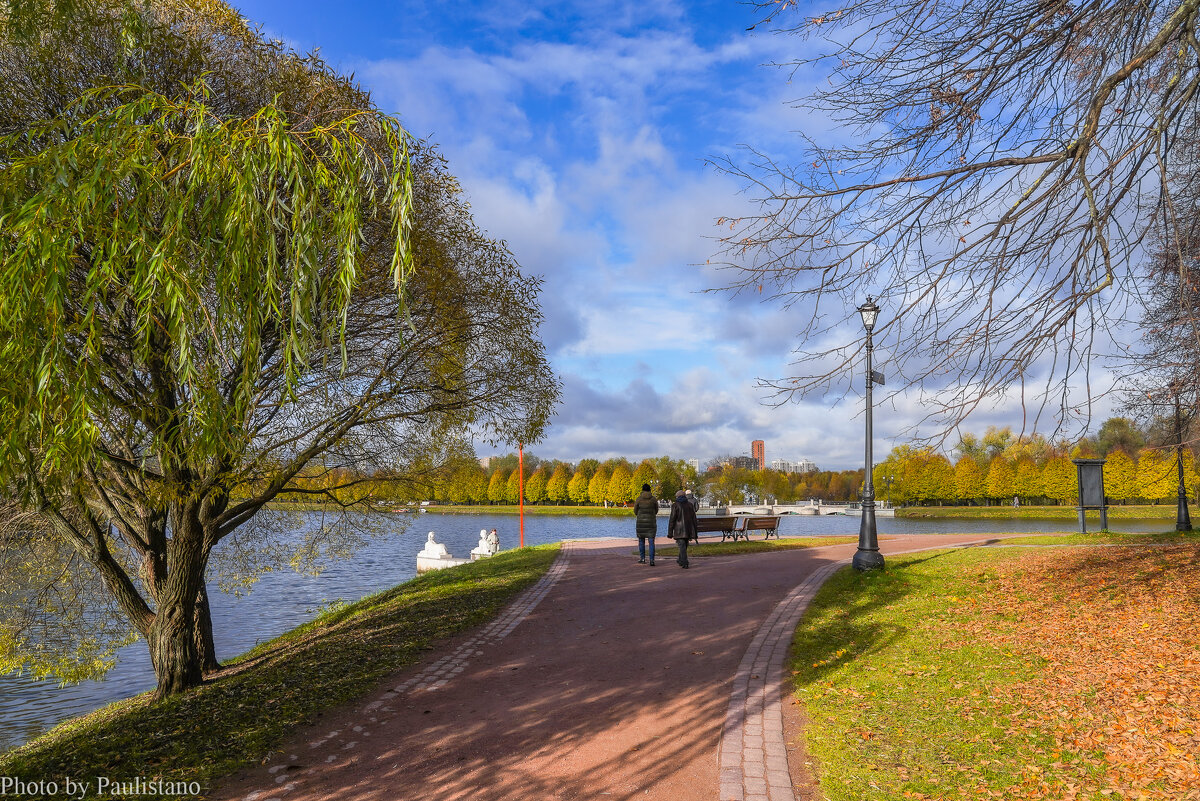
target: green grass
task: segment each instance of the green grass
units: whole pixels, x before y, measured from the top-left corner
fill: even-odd
[[[1041,676],[1048,667],[1041,659],[1020,655],[970,634],[972,626],[1004,633],[1016,618],[1008,607],[987,609],[999,586],[995,565],[1028,552],[1020,548],[971,548],[888,556],[886,570],[861,574],[845,567],[820,589],[794,636],[791,669],[796,699],[806,710],[805,738],[824,797],[830,801],[865,801],[869,799],[988,797],[1043,797],[1025,792],[1034,784],[1072,781],[1072,776],[1100,777],[1104,764],[1097,752],[1073,756],[1056,750],[1051,733],[1021,724],[1011,708],[998,700],[1004,688]],[[1196,543],[1200,534],[1171,532],[1153,534],[1048,535],[1003,539],[1004,544],[1054,545]]]
[[[861,574],[846,568],[834,575],[816,596],[795,636],[792,668],[796,694],[810,721],[805,730],[809,754],[815,759],[821,788],[828,801],[905,798],[907,793],[954,799],[962,788],[970,798],[980,783],[995,791],[1019,785],[1030,767],[1047,771],[1053,762],[1050,736],[1031,730],[1013,734],[1006,707],[993,708],[986,702],[991,689],[1031,678],[1043,666],[971,640],[944,648],[941,630],[954,628],[979,599],[986,598],[994,580],[986,569],[990,562],[1021,551],[970,549],[888,557],[887,570]]]
[[[1200,532],[1182,532],[1169,531],[1152,533],[1091,532],[1087,534],[1047,534],[1005,538],[1002,545],[1050,545],[1055,546],[1112,544],[1119,545],[1131,545],[1155,543],[1172,544],[1195,542],[1200,541]]]
[[[459,567],[427,573],[399,586],[322,615],[228,663],[237,667],[194,691],[151,705],[146,695],[122,701],[64,723],[42,737],[0,756],[0,775],[34,779],[155,776],[174,782],[198,781],[208,793],[214,781],[246,765],[262,760],[300,726],[317,721],[323,712],[373,690],[386,675],[413,664],[440,640],[489,620],[519,591],[539,580],[557,555],[557,544],[504,552],[494,557]],[[23,800],[42,796],[22,795]]]
[[[693,544],[689,546],[688,553],[689,559],[711,556],[768,552],[773,551],[827,546],[857,542],[857,537],[848,536],[842,537],[826,537],[796,537],[766,540],[715,542],[701,540],[699,545]],[[674,556],[678,550],[677,545],[656,545],[656,555]],[[636,547],[632,553],[637,553]]]
[[[896,507],[896,517],[915,518],[1010,519],[1078,519],[1075,505],[1051,506],[1023,506],[1016,508],[1001,505],[986,507],[976,506]],[[1156,505],[1109,506],[1108,513],[1109,519],[1145,519],[1174,521],[1176,516],[1176,506],[1173,502]],[[1099,521],[1099,512],[1087,512],[1088,524]],[[1189,509],[1194,519],[1200,513],[1200,509],[1194,506]]]

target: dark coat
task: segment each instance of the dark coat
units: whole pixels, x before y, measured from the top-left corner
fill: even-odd
[[[643,490],[634,504],[634,511],[636,515],[636,533],[639,538],[653,538],[657,536],[657,522],[658,502],[650,491]]]
[[[691,503],[684,499],[678,499],[673,502],[668,523],[668,536],[678,539],[676,531],[676,522],[682,521],[686,534],[686,539],[697,540],[698,536],[695,510]]]

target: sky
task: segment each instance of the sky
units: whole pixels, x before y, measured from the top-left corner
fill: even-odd
[[[793,107],[819,76],[770,66],[799,56],[797,40],[757,28],[754,8],[734,0],[636,3],[623,0],[541,0],[444,3],[374,0],[234,0],[233,5],[265,34],[306,52],[318,47],[324,60],[362,83],[382,110],[397,117],[409,132],[438,145],[463,188],[477,223],[495,238],[505,240],[525,272],[544,279],[542,340],[563,386],[562,402],[543,439],[527,449],[545,459],[671,456],[705,462],[717,456],[749,454],[753,439],[766,441],[766,459],[811,459],[823,469],[852,469],[863,464],[864,427],[861,373],[824,395],[776,406],[758,381],[788,376],[806,313],[712,290],[729,280],[705,262],[718,251],[719,218],[736,216],[752,203],[743,185],[711,166],[711,160],[739,156],[745,144],[785,159],[799,152],[798,130],[819,137],[833,135],[829,124]],[[920,403],[901,390],[874,411],[874,452],[879,460],[925,415]],[[1020,426],[1020,416],[1000,404],[973,417],[968,429],[981,434],[988,424]],[[833,331],[852,344],[865,336],[857,313],[847,306],[845,322]],[[880,349],[874,367],[887,373],[888,352]]]

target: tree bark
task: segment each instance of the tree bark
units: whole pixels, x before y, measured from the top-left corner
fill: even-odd
[[[200,590],[197,596],[195,615],[194,636],[198,658],[200,662],[202,674],[207,675],[221,669],[221,665],[217,659],[216,654],[210,608],[207,593],[206,585],[202,580]]]
[[[159,700],[185,691],[202,683],[203,677],[194,634],[195,601],[189,604],[178,604],[165,609],[160,607],[148,638],[149,649],[157,681],[153,699]]]
[[[184,504],[172,510],[171,540],[168,546],[167,576],[160,593],[154,621],[147,639],[157,682],[154,699],[161,699],[200,685],[203,680],[203,664],[197,642],[197,603],[204,585],[203,573],[204,569],[203,535],[198,504]],[[211,636],[211,619],[205,615],[208,622]]]

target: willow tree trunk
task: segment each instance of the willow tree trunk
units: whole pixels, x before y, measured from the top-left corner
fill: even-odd
[[[151,659],[157,681],[154,697],[160,699],[200,685],[203,680],[203,664],[197,642],[197,604],[203,585],[203,573],[206,560],[203,550],[203,534],[197,506],[185,505],[173,511],[171,528],[172,534],[167,550],[167,575],[157,599],[158,603],[154,619],[147,636]],[[208,633],[211,639],[211,621]]]
[[[202,579],[200,591],[197,595],[195,614],[194,639],[203,675],[207,675],[222,668],[216,657],[211,615],[206,586]]]

